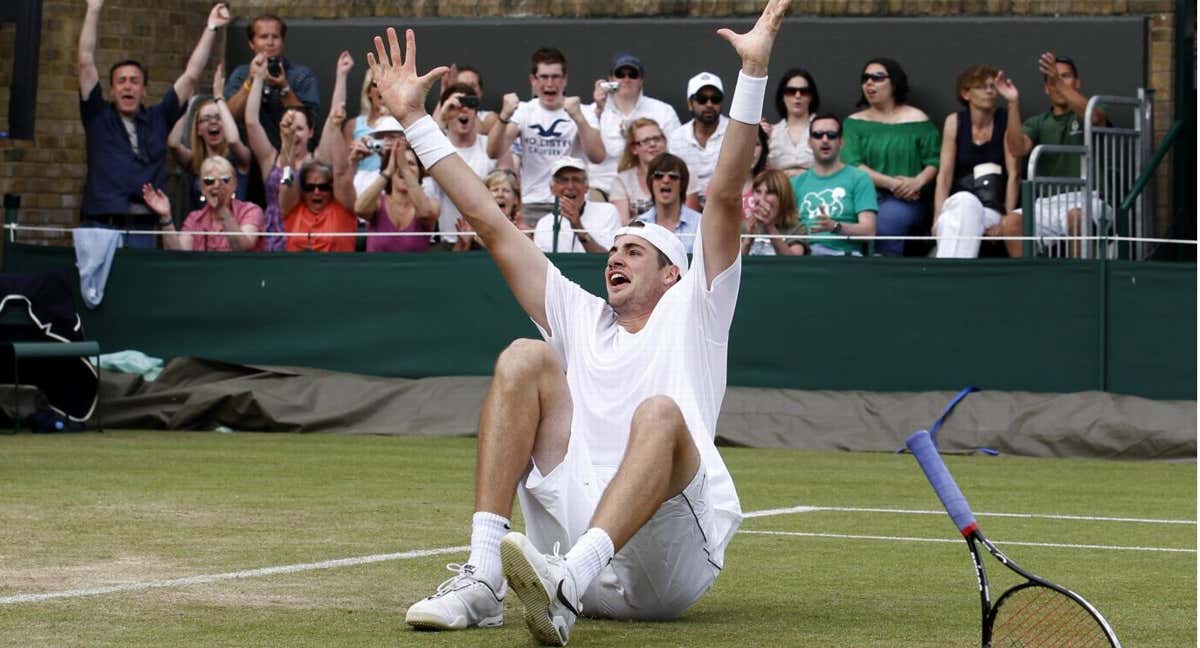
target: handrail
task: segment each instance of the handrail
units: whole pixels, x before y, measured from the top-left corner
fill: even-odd
[[[1166,134],[1154,152],[1148,163],[1131,188],[1129,194],[1122,202],[1118,208],[1121,214],[1129,210],[1138,196],[1149,182],[1181,131],[1184,125],[1183,120],[1176,120]]]

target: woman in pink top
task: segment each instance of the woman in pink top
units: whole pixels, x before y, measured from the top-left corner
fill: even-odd
[[[355,214],[368,221],[368,233],[412,232],[417,233],[433,232],[437,225],[440,206],[421,191],[421,182],[424,172],[414,152],[409,147],[406,139],[400,138],[382,154],[383,173],[373,180],[357,197],[355,204]],[[430,248],[430,238],[427,234],[401,236],[374,236],[367,239],[366,252],[424,252]]]
[[[259,235],[264,225],[263,210],[256,205],[233,198],[237,189],[237,176],[231,163],[225,157],[213,156],[204,160],[201,166],[201,188],[206,200],[206,206],[190,213],[179,232],[175,232],[169,200],[165,194],[148,184],[143,186],[143,196],[146,204],[158,214],[160,227],[164,233],[163,249],[194,251],[247,251],[263,249],[263,240]]]

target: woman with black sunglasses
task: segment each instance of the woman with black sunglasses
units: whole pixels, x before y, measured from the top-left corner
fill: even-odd
[[[923,111],[907,103],[909,89],[907,75],[895,60],[877,57],[867,62],[861,76],[862,93],[857,106],[864,109],[845,119],[842,131],[844,142],[840,158],[845,164],[858,167],[868,173],[877,190],[879,207],[876,224],[876,234],[881,237],[911,235],[923,227],[928,218],[929,210],[923,195],[935,180],[938,169],[941,144],[939,130]],[[875,251],[886,256],[901,256],[904,252],[904,241],[883,239],[876,242]]]
[[[784,74],[777,88],[775,99],[775,106],[781,120],[771,127],[767,168],[784,171],[788,176],[795,176],[812,166],[813,154],[808,142],[811,118],[820,108],[820,96],[814,79],[810,72],[803,68],[793,68]]]

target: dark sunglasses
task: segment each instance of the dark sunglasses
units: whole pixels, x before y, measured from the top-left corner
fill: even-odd
[[[702,105],[706,104],[719,105],[723,103],[723,94],[719,93],[714,93],[712,94],[698,94],[694,95],[693,100],[698,104]]]
[[[661,180],[668,177],[670,180],[677,181],[681,179],[681,174],[676,171],[655,171],[652,175],[653,179],[657,180]]]
[[[882,82],[887,80],[891,77],[887,73],[881,72],[875,73],[863,73],[861,76],[861,82],[866,83],[869,81]]]
[[[218,178],[210,177],[203,177],[202,181],[205,186],[213,186],[217,182]],[[219,179],[222,183],[227,184],[231,183],[233,177],[229,176],[221,176]]]
[[[325,182],[323,183],[302,183],[301,187],[304,192],[322,191],[327,193],[332,191],[333,187],[333,182]]]
[[[809,87],[798,87],[788,86],[784,88],[784,95],[795,96],[799,95],[808,96],[812,96],[812,89]]]
[[[620,68],[613,72],[613,78],[622,79],[626,78],[635,80],[640,78],[641,72],[635,68]]]
[[[840,133],[837,131],[810,131],[810,137],[815,140],[827,139],[832,141],[840,138]]]

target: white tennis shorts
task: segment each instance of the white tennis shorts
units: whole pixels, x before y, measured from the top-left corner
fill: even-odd
[[[695,477],[682,493],[663,503],[655,514],[614,557],[591,584],[582,597],[582,614],[596,618],[666,620],[677,618],[711,588],[721,568],[710,559],[714,514],[708,494],[706,472],[702,464]],[[616,471],[615,467],[598,467],[591,464],[586,442],[572,434],[565,459],[546,476],[533,465],[518,489],[518,497],[526,525],[526,535],[541,552],[550,553],[557,541],[563,554],[586,532],[603,493]]]

